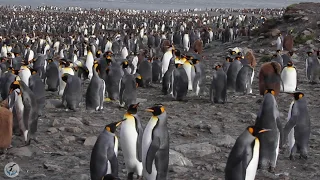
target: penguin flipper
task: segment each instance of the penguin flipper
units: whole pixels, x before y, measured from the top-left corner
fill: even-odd
[[[284,136],[283,129],[279,116],[276,120],[277,124],[277,127],[280,133],[280,139],[279,146],[281,149],[283,144],[284,140],[283,142],[284,138],[283,140],[284,137],[283,134]]]
[[[139,162],[142,162],[142,143],[143,129],[140,122],[137,118],[136,116],[135,119],[136,130],[138,134],[137,145],[136,144],[137,148],[137,158]]]
[[[146,170],[150,175],[152,172],[152,166],[154,159],[155,161],[156,154],[160,147],[160,138],[153,135],[152,140],[152,141],[148,150],[146,158]]]
[[[166,150],[159,150],[156,155],[155,158],[155,165],[157,170],[157,174],[156,179],[167,179],[168,166],[169,162],[169,158],[168,156],[169,152]]]
[[[114,149],[110,147],[110,149],[108,151],[108,157],[110,157],[110,159],[108,158],[109,161],[111,166],[111,171],[112,175],[113,175],[117,177],[118,177],[118,160],[116,155],[113,150]]]
[[[286,124],[283,130],[283,138],[286,138],[282,140],[284,140],[283,143],[285,143],[288,138],[287,138],[290,132],[294,127],[296,124],[296,118],[292,116],[291,117]],[[293,109],[293,106],[292,107]]]

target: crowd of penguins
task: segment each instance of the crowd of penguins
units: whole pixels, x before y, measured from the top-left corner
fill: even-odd
[[[204,60],[202,53],[204,45],[215,40],[232,41],[239,36],[247,36],[252,25],[262,23],[255,18],[244,15],[234,16],[193,16],[181,17],[162,15],[141,14],[137,16],[107,12],[89,12],[85,14],[70,13],[66,14],[54,12],[36,11],[13,11],[1,7],[7,14],[0,17],[5,27],[1,29],[1,71],[0,90],[2,100],[0,110],[0,148],[11,148],[12,134],[22,135],[27,146],[33,140],[38,127],[38,119],[43,113],[46,91],[57,92],[62,101],[62,106],[68,110],[79,110],[82,98],[83,81],[89,81],[85,95],[85,106],[87,110],[101,111],[105,101],[119,100],[119,105],[127,109],[122,120],[108,124],[100,134],[92,150],[90,164],[91,180],[101,180],[118,179],[118,143],[121,143],[128,179],[132,179],[135,173],[138,179],[156,180],[167,180],[169,157],[169,136],[167,124],[168,115],[162,103],[146,109],[153,114],[144,129],[138,115],[137,88],[142,87],[149,88],[153,82],[162,84],[162,93],[182,102],[189,92],[198,97],[203,93],[206,79]],[[310,133],[310,121],[305,98],[302,92],[297,91],[297,73],[291,59],[293,42],[290,32],[284,38],[280,33],[277,42],[277,52],[271,61],[263,64],[259,71],[259,91],[264,98],[254,126],[249,126],[238,138],[230,153],[225,170],[225,180],[254,180],[258,166],[274,172],[280,146],[289,140],[290,158],[294,158],[294,153],[299,152],[302,158],[306,158]],[[213,77],[209,93],[211,102],[223,104],[227,101],[227,92],[235,91],[245,95],[252,93],[252,84],[256,62],[253,51],[236,47],[229,50],[224,64],[216,64],[213,71]],[[280,91],[292,94],[294,99],[290,106],[288,121],[283,128],[280,122],[276,98]],[[319,52],[310,50],[306,61],[307,77],[312,83],[319,80]],[[114,132],[121,125],[119,142]],[[118,29],[115,33],[108,31],[107,27]],[[239,26],[244,31],[239,31]]]

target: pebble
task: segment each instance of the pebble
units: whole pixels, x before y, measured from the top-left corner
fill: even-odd
[[[58,120],[56,119],[54,119],[51,125],[53,127],[55,127],[59,125],[60,124]]]
[[[233,146],[236,140],[234,138],[227,134],[228,135],[224,135],[223,138],[220,139],[219,137],[220,140],[218,140],[217,145],[220,146],[230,148]]]
[[[83,125],[82,121],[75,117],[70,117],[67,119],[65,119],[65,123],[67,124],[78,125]]]
[[[49,127],[47,131],[51,133],[51,134],[56,133],[58,132],[57,128],[51,127],[50,129]]]
[[[182,166],[187,166],[192,167],[193,165],[193,163],[189,159],[185,157],[180,153],[171,149],[169,151],[169,166],[175,165]]]
[[[213,145],[208,142],[205,142],[201,143],[192,143],[179,145],[174,148],[176,151],[180,152],[185,155],[187,154],[189,155],[201,157],[218,152],[222,151],[221,150],[220,148]]]
[[[95,143],[97,139],[97,136],[92,136],[87,138],[86,138],[83,144],[83,145],[88,146],[94,146]]]
[[[8,151],[11,153],[16,156],[25,157],[31,157],[33,153],[30,149],[29,147],[25,146],[26,147],[16,148],[12,148]]]
[[[80,128],[76,127],[67,127],[66,126],[65,131],[72,133],[81,133],[82,131]]]
[[[190,170],[188,168],[177,166],[172,166],[170,169],[171,172],[174,172],[180,174],[186,173]]]
[[[28,177],[31,179],[45,179],[46,175],[44,174],[35,174]]]
[[[49,171],[56,171],[54,172],[58,171],[61,171],[62,170],[62,166],[61,168],[60,166],[47,163],[44,163],[44,168],[48,170]]]

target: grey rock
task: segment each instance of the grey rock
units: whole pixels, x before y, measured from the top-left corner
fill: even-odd
[[[312,44],[313,40],[308,40],[304,43],[308,45]]]
[[[72,133],[80,133],[83,131],[78,127],[67,127],[66,126],[65,131]]]
[[[90,180],[90,179],[89,175],[85,174],[81,174],[79,179],[82,180]]]
[[[216,125],[212,125],[209,131],[210,131],[211,135],[212,134],[220,133],[221,131],[220,127]]]
[[[186,173],[190,170],[187,168],[178,166],[174,166],[170,168],[170,171],[180,174]]]
[[[51,125],[53,127],[55,127],[59,125],[60,124],[58,120],[56,119],[54,119]]]
[[[31,157],[33,153],[30,149],[29,147],[25,146],[26,147],[16,148],[11,148],[9,151],[10,153],[16,156],[23,157]]]
[[[57,133],[58,132],[57,128],[51,127],[50,129],[49,127],[47,131],[53,134],[53,133]]]
[[[45,108],[50,109],[54,109],[60,107],[61,107],[61,104],[62,106],[61,100],[57,99],[50,99],[46,100],[45,104]]]
[[[280,33],[282,32],[278,29],[272,29],[271,31],[271,35],[274,37],[278,36],[279,32]]]
[[[136,102],[141,103],[147,102],[147,99],[139,98],[138,99],[137,97]]]
[[[185,157],[180,153],[171,149],[169,151],[169,164],[170,166],[174,165],[181,166],[187,166],[192,167],[193,165],[193,163],[189,159]]]
[[[310,19],[306,16],[300,19],[304,20],[302,21],[308,21]]]
[[[236,140],[229,135],[225,135],[220,139],[222,140],[218,140],[217,145],[219,146],[228,147],[226,148],[231,148],[234,144]]]
[[[61,168],[60,166],[48,163],[44,163],[44,168],[48,170],[49,171],[59,172],[62,170],[62,166]]]
[[[65,123],[67,124],[76,125],[83,125],[82,121],[75,117],[70,117],[67,119],[65,119]]]
[[[59,129],[59,131],[65,131],[66,128],[65,127],[61,127],[57,129]]]
[[[304,36],[308,36],[312,34],[313,33],[308,30],[305,30],[302,32]]]
[[[193,156],[201,157],[218,152],[222,151],[221,150],[220,148],[213,145],[208,142],[205,142],[201,143],[194,143],[179,145],[174,148],[176,151],[180,152],[185,155],[187,154]]]
[[[265,51],[265,49],[261,49],[260,48],[259,53],[263,54]]]
[[[71,141],[75,141],[76,139],[76,137],[74,136],[68,136],[64,139],[67,140],[69,143]]]
[[[88,146],[94,146],[95,143],[97,139],[97,136],[93,136],[86,138],[83,145]]]
[[[218,163],[217,165],[216,163],[215,169],[221,172],[224,172],[226,165],[226,163]]]

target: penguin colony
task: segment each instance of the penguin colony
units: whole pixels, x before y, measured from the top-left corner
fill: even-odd
[[[119,101],[119,106],[125,108],[126,112],[121,120],[106,125],[99,136],[92,150],[90,165],[91,180],[114,179],[118,178],[118,146],[121,145],[128,179],[133,179],[134,175],[139,179],[156,180],[167,179],[169,159],[169,136],[167,124],[168,115],[163,104],[157,104],[145,110],[153,114],[144,129],[138,114],[137,90],[142,87],[149,88],[154,84],[162,84],[162,93],[177,101],[187,101],[187,95],[204,97],[206,78],[203,51],[205,45],[215,40],[231,42],[239,36],[249,36],[252,26],[262,25],[266,19],[263,14],[259,20],[256,16],[241,15],[237,16],[210,16],[205,13],[201,16],[186,16],[176,13],[172,15],[157,13],[153,14],[153,18],[145,19],[147,12],[139,12],[140,17],[134,15],[138,12],[122,11],[108,11],[107,15],[99,15],[100,10],[90,11],[67,17],[62,13],[53,12],[43,13],[48,7],[39,7],[39,23],[35,24],[23,21],[23,16],[16,16],[8,9],[1,7],[8,14],[2,20],[14,19],[9,28],[1,29],[1,74],[0,87],[2,102],[0,109],[0,148],[5,149],[10,148],[12,134],[22,136],[26,146],[35,140],[38,124],[38,119],[43,113],[46,91],[56,92],[61,100],[61,106],[67,110],[78,111],[82,101],[88,111],[103,111],[105,101]],[[254,180],[258,168],[266,169],[274,173],[280,148],[288,141],[291,160],[297,152],[301,157],[307,159],[308,155],[308,144],[310,133],[310,119],[308,112],[306,97],[297,88],[297,72],[291,59],[293,42],[290,32],[283,38],[279,33],[276,45],[277,51],[270,62],[263,63],[259,71],[259,91],[263,99],[255,124],[246,128],[238,138],[229,155],[225,170],[225,180]],[[223,104],[228,102],[228,95],[233,94],[247,95],[252,93],[252,83],[255,77],[254,70],[257,63],[253,51],[236,47],[228,50],[224,64],[215,64],[208,99],[211,103]],[[311,83],[318,83],[320,68],[318,58],[314,51],[310,49],[306,63],[306,76]],[[293,95],[285,127],[281,123],[276,98],[281,91]],[[81,93],[84,82],[89,82],[84,98]],[[16,11],[23,12],[25,8],[13,6]],[[91,13],[98,21],[94,21],[85,13]],[[116,134],[116,128],[120,128],[120,139]],[[249,24],[240,31],[240,24]],[[86,21],[80,20],[79,16],[85,17]],[[61,22],[64,17],[70,19]],[[132,23],[124,19],[133,19]],[[52,11],[58,9],[51,6]],[[268,12],[276,14],[276,10]],[[120,20],[119,15],[126,18]],[[55,16],[48,17],[48,13]],[[211,29],[216,24],[217,28]],[[288,50],[288,54],[282,53]],[[187,15],[192,13],[187,11]]]

